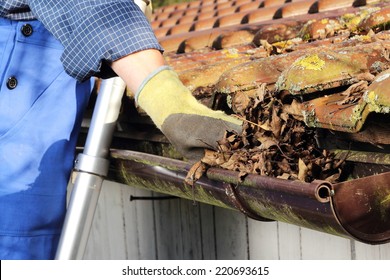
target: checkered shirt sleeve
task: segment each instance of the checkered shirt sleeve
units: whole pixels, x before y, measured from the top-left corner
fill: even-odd
[[[146,49],[155,49],[162,50],[144,14],[132,0],[31,0],[27,1],[8,1],[12,2],[27,2],[32,12],[63,45],[64,49],[61,59],[67,73],[81,82],[92,76],[100,76],[104,77],[112,73],[108,73],[110,69],[107,64],[129,54]]]
[[[34,19],[34,15],[31,12],[29,7],[28,6],[27,0],[12,0],[10,1],[0,0],[0,17],[3,17],[8,18],[14,20],[27,20]]]

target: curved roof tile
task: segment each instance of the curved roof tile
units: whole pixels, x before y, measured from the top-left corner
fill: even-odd
[[[184,83],[194,92],[207,90],[230,95],[234,102],[236,93],[244,92],[249,96],[254,96],[259,85],[265,84],[267,89],[283,96],[291,96],[297,104],[293,113],[304,120],[308,126],[317,127],[350,133],[360,131],[371,113],[390,114],[389,70],[390,66],[390,32],[386,31],[390,25],[390,12],[389,1],[355,0],[269,0],[256,1],[200,0],[155,11],[155,19],[152,25],[161,44],[166,50],[165,55],[169,64],[176,70]]]

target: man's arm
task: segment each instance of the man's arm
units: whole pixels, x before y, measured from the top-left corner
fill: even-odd
[[[119,59],[113,62],[111,66],[115,73],[123,79],[131,92],[136,93],[142,83],[148,76],[151,73],[158,68],[165,65],[165,61],[159,50],[149,49],[143,51],[137,52]]]

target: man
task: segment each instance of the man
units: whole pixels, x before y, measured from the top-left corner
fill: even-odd
[[[130,90],[136,93],[137,104],[142,107],[167,137],[188,159],[195,160],[200,158],[205,147],[215,146],[226,130],[241,130],[241,122],[220,112],[213,111],[199,104],[191,94],[182,84],[175,73],[165,65],[161,49],[144,15],[133,1],[105,0],[94,1],[80,0],[16,0],[0,2],[0,67],[1,71],[0,106],[0,259],[49,259],[54,257],[65,212],[66,187],[72,166],[75,144],[84,109],[88,101],[91,85],[90,76],[110,77],[114,72],[122,78]]]

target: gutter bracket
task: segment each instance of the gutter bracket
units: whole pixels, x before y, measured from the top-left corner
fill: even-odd
[[[233,206],[246,216],[252,219],[265,222],[273,221],[275,221],[270,219],[262,217],[254,212],[245,205],[243,204],[236,191],[236,186],[230,183],[225,183],[224,182],[223,187],[227,196],[229,200],[233,205]]]

